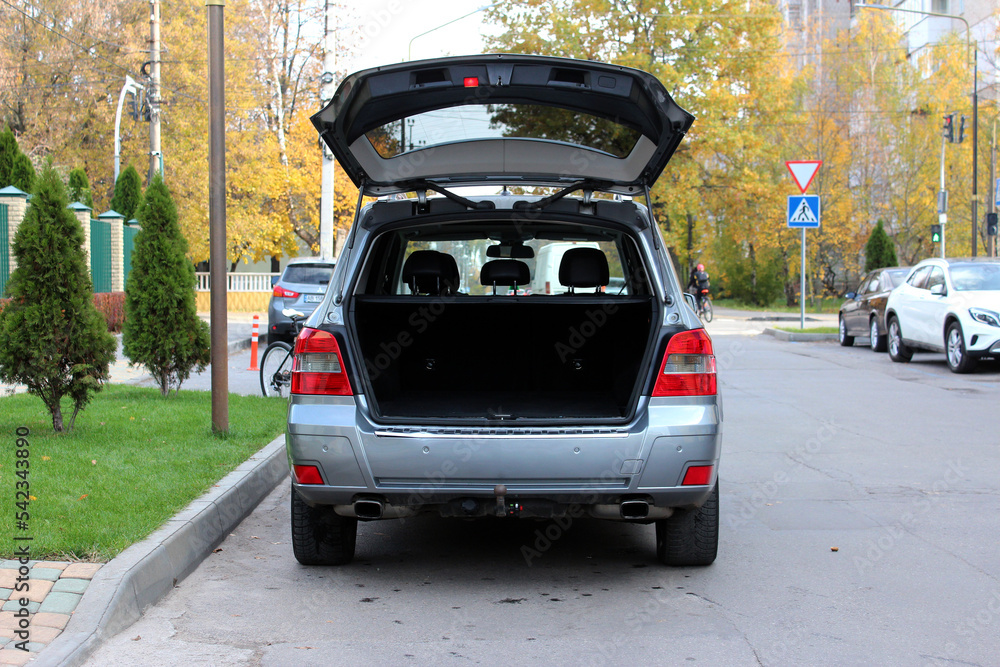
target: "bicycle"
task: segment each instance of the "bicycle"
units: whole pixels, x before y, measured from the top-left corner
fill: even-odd
[[[710,296],[710,291],[707,289],[701,289],[701,298],[699,303],[698,312],[699,317],[707,323],[712,321],[713,317],[713,309]]]
[[[265,397],[275,396],[280,397],[287,396],[291,383],[292,358],[294,350],[294,343],[301,328],[300,322],[306,318],[305,314],[292,309],[284,309],[282,313],[291,319],[295,327],[295,336],[291,344],[278,340],[269,343],[263,354],[260,364],[260,382],[262,393]]]

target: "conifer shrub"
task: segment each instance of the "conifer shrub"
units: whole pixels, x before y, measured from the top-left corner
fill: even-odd
[[[83,168],[75,168],[69,172],[68,181],[69,198],[71,202],[80,202],[93,210],[93,199],[89,181]]]
[[[128,221],[136,217],[136,212],[142,198],[142,185],[140,176],[134,167],[130,163],[119,176],[115,184],[113,196],[110,205],[111,209],[124,216],[124,220]]]
[[[882,220],[878,220],[865,246],[865,272],[885,267],[898,266],[898,260],[894,244],[884,229]]]
[[[0,188],[13,186],[27,193],[32,192],[36,176],[34,168],[29,158],[21,152],[15,136],[8,126],[0,134]]]
[[[77,415],[107,380],[116,345],[114,337],[108,333],[106,323],[94,307],[92,285],[83,248],[84,236],[80,223],[68,208],[68,198],[60,178],[49,163],[40,176],[24,218],[15,236],[12,248],[17,264],[6,289],[10,300],[0,314],[0,378],[9,383],[25,385],[29,393],[41,398],[52,417],[55,432],[65,431],[61,405],[63,397],[72,399],[73,409],[67,428],[72,430]]]
[[[186,257],[188,245],[180,230],[176,206],[161,176],[157,175],[147,190],[136,214],[142,228],[136,236],[132,257],[132,266],[126,286],[123,350],[132,364],[143,365],[158,383],[162,395],[167,396],[171,387],[178,389],[194,369],[203,370],[210,361],[208,325],[197,316],[195,294],[196,280],[194,266]]]

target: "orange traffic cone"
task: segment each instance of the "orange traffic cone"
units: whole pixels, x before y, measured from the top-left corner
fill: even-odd
[[[254,315],[253,318],[251,348],[251,364],[248,370],[253,371],[258,371],[258,342],[259,320],[258,315]]]

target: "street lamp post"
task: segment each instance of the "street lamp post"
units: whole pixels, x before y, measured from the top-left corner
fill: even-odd
[[[973,143],[972,186],[972,194],[971,211],[972,215],[971,228],[972,232],[971,247],[971,257],[977,257],[978,239],[978,194],[977,190],[978,176],[978,52],[972,48],[971,31],[968,21],[963,16],[873,4],[857,3],[855,8],[866,8],[939,17],[962,21],[966,27],[967,46],[973,63],[973,124],[972,139]]]

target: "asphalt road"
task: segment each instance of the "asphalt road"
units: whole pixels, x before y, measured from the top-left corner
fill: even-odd
[[[715,335],[726,414],[721,480],[723,524],[719,560],[711,567],[668,569],[655,562],[653,528],[579,519],[565,530],[547,523],[419,519],[361,524],[356,562],[341,568],[306,568],[295,563],[289,542],[287,485],[280,485],[205,563],[141,620],[104,646],[88,664],[329,665],[543,664],[548,665],[997,665],[1000,661],[1000,561],[996,537],[1000,512],[1000,441],[995,413],[1000,392],[1000,366],[994,364],[969,377],[950,374],[941,355],[916,356],[912,364],[893,364],[886,355],[829,343],[781,343],[768,336]]]

